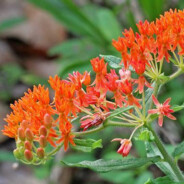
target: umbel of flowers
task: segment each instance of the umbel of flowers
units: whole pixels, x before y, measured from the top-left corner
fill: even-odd
[[[183,59],[184,49],[184,11],[170,10],[154,22],[149,23],[148,21],[138,23],[137,27],[139,31],[135,33],[132,29],[126,30],[122,33],[122,37],[112,41],[113,46],[119,51],[122,57],[118,67],[115,69],[108,69],[108,65],[105,61],[109,61],[113,56],[107,56],[94,58],[90,61],[96,78],[92,80],[90,72],[85,71],[84,73],[74,72],[69,75],[67,79],[61,79],[57,76],[48,78],[51,88],[55,91],[55,95],[53,99],[49,99],[49,90],[43,86],[39,85],[38,87],[34,86],[32,91],[30,88],[26,94],[11,106],[12,112],[7,116],[5,120],[8,124],[4,127],[3,133],[6,135],[15,139],[17,147],[14,152],[16,157],[26,163],[39,164],[44,162],[64,145],[65,152],[70,144],[75,146],[75,138],[80,137],[84,134],[92,133],[100,130],[108,126],[127,126],[134,127],[129,139],[119,138],[115,138],[111,141],[120,141],[120,147],[117,152],[124,157],[128,155],[132,146],[132,138],[137,130],[142,127],[149,128],[152,121],[158,117],[159,126],[163,126],[163,119],[165,116],[173,120],[177,119],[171,114],[175,111],[169,105],[171,99],[169,98],[162,104],[158,101],[156,97],[158,93],[159,86],[168,82],[183,73],[184,69]],[[166,77],[162,72],[164,62],[168,64],[171,60],[178,70],[174,73]],[[74,121],[79,115],[81,124],[79,132],[74,132]],[[145,96],[147,90],[153,91],[150,97],[150,102],[148,103]],[[53,148],[52,152],[47,152],[47,145],[50,144]],[[111,93],[112,99],[107,98],[107,94]]]

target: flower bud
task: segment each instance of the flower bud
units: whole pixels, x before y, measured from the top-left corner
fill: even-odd
[[[39,134],[42,135],[47,136],[47,130],[44,125],[42,125],[39,130]]]
[[[50,129],[52,127],[52,123],[53,119],[52,120],[51,114],[50,116],[47,112],[44,116],[44,123],[46,127],[46,128]]]
[[[38,148],[37,151],[37,156],[41,159],[43,159],[45,154],[44,149],[42,148]]]
[[[19,129],[18,127],[18,136],[20,140],[24,141],[25,140],[25,136],[24,129],[20,127]]]
[[[27,120],[23,120],[21,123],[21,127],[24,129],[26,129],[28,127],[28,123],[29,124]]]
[[[33,159],[33,155],[31,151],[27,149],[24,151],[24,155],[27,160],[30,161]]]
[[[28,128],[27,128],[25,133],[26,135],[27,140],[32,141],[33,141],[34,137],[32,131]]]
[[[45,136],[43,135],[41,135],[39,139],[39,143],[41,147],[46,147],[47,145],[47,140]]]
[[[25,141],[24,145],[25,149],[30,150],[32,150],[32,145],[29,141]]]

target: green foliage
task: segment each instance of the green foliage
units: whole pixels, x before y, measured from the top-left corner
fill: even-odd
[[[104,179],[115,184],[122,184],[120,183],[127,184],[134,184],[135,182],[134,173],[131,171],[111,171],[107,173],[100,173],[99,176]]]
[[[164,8],[165,0],[153,0],[155,1],[151,0],[138,0],[138,2],[144,13],[147,19],[151,20],[152,21],[159,17],[161,13],[162,14],[164,10]]]
[[[0,25],[0,32],[6,31],[6,30],[11,28],[19,24],[20,24],[25,21],[25,17],[16,17],[8,19],[7,19],[1,22]]]
[[[102,141],[101,139],[96,141],[97,140],[89,139],[74,139],[74,141],[76,145],[77,146],[72,146],[73,149],[80,151],[86,152],[90,152],[95,149],[97,148],[101,148],[103,147],[102,145]]]
[[[146,141],[150,142],[154,140],[154,137],[152,133],[148,130],[145,130],[141,131],[138,137],[138,140]]]
[[[176,176],[173,172],[170,166],[167,162],[157,162],[156,165],[168,176],[169,176],[170,179],[175,181],[176,180],[177,180]],[[149,142],[145,142],[147,154],[148,157],[152,157],[160,155],[161,157],[161,154],[158,149],[157,149]]]
[[[177,145],[172,154],[174,156],[172,157],[177,157],[184,153],[184,142],[180,143],[179,145]]]
[[[6,151],[1,150],[0,153],[0,161],[2,162],[6,162],[4,161],[9,162],[15,162],[16,160],[12,152]]]
[[[110,160],[106,161],[102,159],[94,161],[84,161],[77,163],[70,163],[62,160],[61,163],[62,165],[66,166],[75,167],[79,167],[88,168],[93,170],[97,172],[107,172],[122,169],[131,169],[143,166],[151,162],[153,162],[154,163],[159,161],[160,159],[160,157],[151,157],[149,158],[130,158],[119,160]]]
[[[176,182],[170,179],[170,178],[166,176],[164,177],[160,177],[156,179],[150,179],[146,182],[143,184],[183,184],[183,182]]]
[[[111,55],[100,55],[101,58],[102,56],[107,63],[108,63],[111,68],[116,69],[124,67],[122,66],[124,65],[120,65],[120,63],[122,59],[118,57]]]

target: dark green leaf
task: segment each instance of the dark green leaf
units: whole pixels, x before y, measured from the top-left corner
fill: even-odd
[[[177,145],[172,154],[174,156],[172,157],[177,157],[184,153],[184,140],[183,142],[178,145]]]
[[[89,139],[74,139],[74,141],[76,145],[77,146],[72,146],[73,149],[80,151],[86,152],[90,152],[94,149],[98,148],[102,148],[103,147],[102,145],[102,141],[101,139],[96,141],[97,140]]]
[[[135,107],[131,106],[127,106],[129,107],[125,107],[119,108],[111,112],[111,113],[107,118],[107,119],[112,118],[115,116],[116,116],[131,109]]]
[[[79,167],[88,168],[93,170],[97,172],[107,172],[120,169],[131,169],[135,168],[140,167],[147,164],[152,162],[153,163],[158,162],[160,159],[160,157],[152,157],[148,158],[131,158],[119,160],[110,160],[106,161],[102,159],[94,161],[84,161],[77,163],[71,163],[63,161],[61,161],[62,165],[68,166],[71,167]]]

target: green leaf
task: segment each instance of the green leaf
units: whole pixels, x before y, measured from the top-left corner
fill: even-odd
[[[107,119],[112,118],[115,116],[116,116],[131,109],[135,107],[133,106],[127,106],[129,107],[125,107],[119,108],[111,112],[111,113],[107,118]]]
[[[145,171],[141,174],[140,174],[136,180],[136,184],[141,184],[145,183],[145,180],[146,182],[148,178],[153,178],[153,174],[152,173],[148,171]]]
[[[38,76],[36,76],[32,74],[26,74],[21,76],[21,80],[25,83],[29,85],[40,85],[38,84],[44,85],[48,87],[49,85],[46,79],[42,78]]]
[[[167,175],[168,175],[171,180],[177,180],[177,178],[175,174],[173,172],[170,166],[167,162],[157,162],[156,165]],[[147,154],[148,157],[161,156],[162,158],[162,156],[159,150],[155,147],[149,142],[145,142]]]
[[[169,60],[176,65],[178,65],[178,62],[174,59],[170,57]]]
[[[138,139],[139,140],[152,142],[151,141],[155,140],[154,139],[154,137],[152,133],[148,130],[144,130],[139,134]]]
[[[184,140],[183,142],[178,145],[177,145],[172,154],[174,156],[172,157],[177,157],[184,153]]]
[[[1,150],[0,153],[0,161],[3,162],[15,162],[16,160],[12,152],[4,151]]]
[[[172,106],[172,108],[174,111],[175,112],[179,111],[183,109],[184,109],[184,104],[180,105],[176,105]]]
[[[102,141],[101,139],[96,141],[97,140],[89,139],[74,139],[74,141],[76,145],[77,146],[72,146],[73,149],[80,151],[86,152],[90,152],[94,149],[98,148],[102,148],[103,147],[102,145]]]
[[[13,64],[9,65],[11,64],[6,64],[2,66],[2,71],[4,76],[5,76],[6,80],[6,84],[7,82],[9,86],[10,84],[11,86],[16,84],[20,78],[24,73],[24,71],[19,65]],[[5,78],[0,78],[0,82],[4,83],[5,81],[1,81]]]
[[[137,2],[141,5],[140,6],[148,19],[151,21],[152,21],[159,17],[160,15],[161,13],[162,15],[164,4],[164,0],[140,0]],[[154,11],[151,10],[155,9],[154,10]]]
[[[143,184],[183,184],[183,182],[176,182],[172,180],[167,176],[163,176],[165,177],[160,177],[156,179],[150,179],[146,182]]]
[[[100,55],[101,58],[102,56],[107,63],[108,61],[108,63],[110,67],[115,69],[122,68],[123,67],[122,63],[120,66],[120,63],[122,59],[118,57],[110,55]]]
[[[108,40],[111,42],[113,38],[116,39],[120,35],[121,31],[120,26],[116,18],[113,13],[109,9],[101,8],[101,10],[100,8],[98,12],[97,10],[97,15],[96,15],[97,17],[96,22],[99,28],[104,35],[107,39]]]
[[[106,161],[102,159],[94,161],[84,161],[77,163],[71,163],[63,161],[61,161],[61,164],[65,166],[73,167],[77,167],[88,168],[93,170],[97,172],[107,172],[115,170],[124,169],[131,169],[135,168],[140,167],[147,164],[152,162],[153,163],[158,162],[160,159],[160,157],[151,157],[149,158],[130,158],[119,160],[110,160]]]
[[[91,21],[87,19],[87,16],[82,12],[81,8],[78,7],[69,0],[43,0],[30,0],[28,1],[39,7],[47,11],[52,14],[55,18],[61,22],[63,26],[64,26],[73,33],[76,34],[84,36],[84,35],[89,37],[94,39],[92,40],[100,43],[104,43],[104,39],[103,35],[95,25],[91,23]]]
[[[104,173],[100,173],[100,177],[108,181],[114,183],[112,184],[117,184],[115,183],[120,184],[120,183],[127,184],[133,184],[135,183],[134,174],[132,171],[123,171],[125,172],[119,171],[110,171],[112,172]]]
[[[13,18],[4,20],[0,23],[0,32],[3,31],[4,31],[13,27],[25,21],[25,17],[17,17]]]

